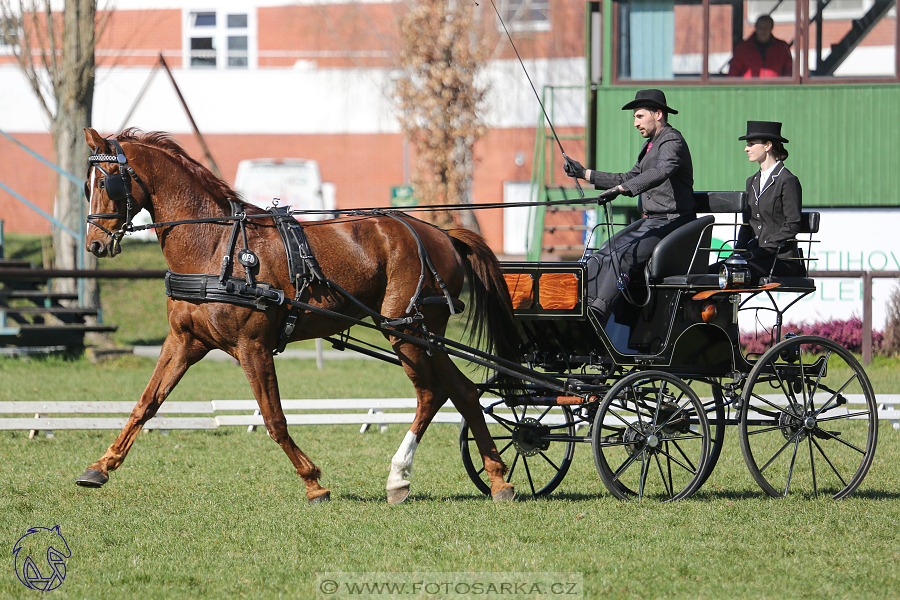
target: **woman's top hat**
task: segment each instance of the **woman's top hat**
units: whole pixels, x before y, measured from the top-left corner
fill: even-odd
[[[764,141],[775,141],[788,144],[788,140],[781,136],[781,131],[782,123],[778,122],[764,121],[747,121],[747,134],[738,138],[740,140],[749,140],[758,139]]]
[[[640,90],[636,92],[635,99],[623,106],[622,110],[626,110],[640,108],[650,108],[656,110],[662,110],[667,113],[676,114],[679,112],[667,106],[665,94],[661,90],[655,89],[649,89],[645,90]]]

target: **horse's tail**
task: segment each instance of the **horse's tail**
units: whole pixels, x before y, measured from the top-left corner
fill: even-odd
[[[505,359],[518,362],[520,356],[517,329],[513,315],[512,301],[498,259],[480,235],[467,229],[446,230],[464,264],[470,289],[470,314],[467,324],[471,343],[477,344],[485,351]]]

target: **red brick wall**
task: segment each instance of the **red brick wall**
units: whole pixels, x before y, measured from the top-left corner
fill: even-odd
[[[343,134],[335,135],[209,135],[204,137],[225,179],[233,183],[239,161],[252,158],[304,158],[318,160],[323,180],[335,183],[337,208],[369,208],[390,206],[391,187],[403,184],[403,139],[401,134]],[[491,130],[476,146],[476,165],[474,174],[473,199],[476,203],[503,202],[503,181],[530,181],[534,145],[534,129]],[[8,141],[2,140],[0,144],[0,179],[52,215],[52,200],[55,188],[55,178],[50,170],[28,156]],[[6,219],[6,230],[12,232],[49,233],[49,224],[4,192],[0,190],[0,218]],[[475,212],[483,233],[492,247],[499,252],[502,248],[502,209],[490,209]],[[18,135],[22,142],[50,158],[52,152],[50,135]],[[176,136],[188,153],[202,161],[202,154],[194,136],[186,134]],[[572,157],[583,157],[583,145],[567,139],[566,150]],[[550,167],[559,181],[563,170],[552,146]],[[519,151],[525,156],[523,166],[515,165],[516,155]],[[559,128],[559,135],[584,132],[567,128]]]
[[[182,49],[182,10],[117,10],[113,12],[101,15],[101,20],[108,18],[98,45],[97,64],[103,66],[151,66],[156,64],[158,53],[163,52],[166,56],[181,55]],[[167,60],[172,67],[181,66],[181,60]]]

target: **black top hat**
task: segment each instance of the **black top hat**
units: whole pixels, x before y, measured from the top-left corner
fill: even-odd
[[[781,136],[781,131],[782,123],[778,122],[764,121],[747,121],[747,134],[738,138],[740,140],[749,140],[758,139],[764,141],[776,141],[786,143],[789,141]]]
[[[648,89],[646,90],[640,90],[636,92],[635,100],[632,101],[623,106],[622,110],[626,110],[640,108],[648,108],[662,110],[668,113],[675,114],[679,112],[667,106],[665,94],[661,90],[655,89]]]

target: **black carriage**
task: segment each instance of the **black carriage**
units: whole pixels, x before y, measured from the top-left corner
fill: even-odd
[[[877,409],[874,393],[862,366],[844,347],[826,338],[782,334],[783,312],[816,290],[814,280],[806,277],[766,277],[753,289],[708,274],[715,217],[708,213],[733,213],[736,224],[747,197],[744,192],[695,193],[701,212],[707,214],[671,233],[656,247],[645,271],[646,281],[630,284],[631,301],[620,300],[605,328],[596,321],[586,302],[584,262],[508,262],[502,264],[514,305],[525,370],[536,375],[514,385],[496,376],[483,384],[486,419],[509,470],[506,476],[521,492],[537,496],[551,493],[560,484],[571,464],[577,443],[590,443],[599,476],[608,490],[618,498],[676,500],[690,496],[707,480],[721,454],[726,425],[738,426],[741,450],[752,477],[769,496],[781,497],[791,492],[844,498],[859,486],[871,464],[877,440]],[[761,355],[743,355],[739,341],[738,315],[767,310],[774,316],[770,348]],[[470,432],[463,422],[460,434],[461,459],[475,485],[484,493],[490,492]],[[806,239],[786,250],[806,269],[812,236],[818,229],[818,213],[804,213],[802,231]],[[764,307],[752,306],[754,298],[767,300]],[[615,235],[640,225],[636,222]]]

